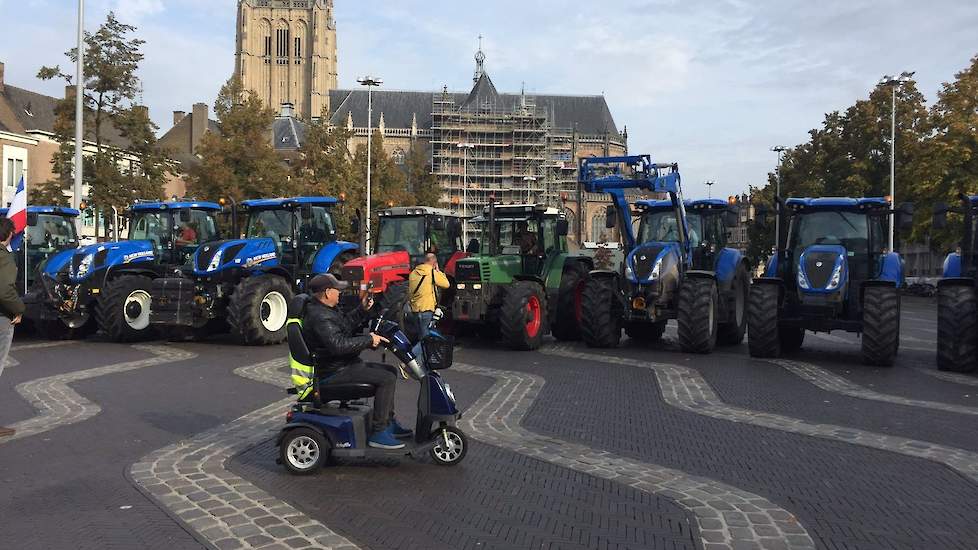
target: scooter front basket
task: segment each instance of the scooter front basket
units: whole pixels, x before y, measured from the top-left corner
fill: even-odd
[[[450,336],[429,336],[424,339],[423,344],[426,364],[430,370],[442,370],[450,368],[453,363],[454,338]]]

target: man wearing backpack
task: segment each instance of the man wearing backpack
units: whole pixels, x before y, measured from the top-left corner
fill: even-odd
[[[413,351],[423,361],[421,343],[428,334],[428,329],[432,319],[434,312],[438,305],[438,289],[448,289],[451,285],[446,275],[439,269],[437,257],[434,253],[427,253],[424,262],[417,266],[410,274],[408,290],[410,298],[410,306],[416,329],[417,341]]]

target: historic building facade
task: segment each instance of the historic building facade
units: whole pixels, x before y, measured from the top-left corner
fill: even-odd
[[[333,16],[333,0],[239,0],[236,35],[236,73],[241,79],[244,87],[257,93],[267,105],[276,108],[285,103],[291,103],[299,117],[306,119],[317,117],[329,108],[329,92],[337,87],[337,57],[336,28]]]

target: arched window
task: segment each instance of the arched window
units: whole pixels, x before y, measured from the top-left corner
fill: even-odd
[[[394,149],[392,153],[392,159],[395,164],[400,165],[405,165],[406,155],[404,150],[399,147]]]
[[[605,214],[595,214],[591,220],[591,242],[601,242],[606,239],[602,239],[602,234],[605,230]]]

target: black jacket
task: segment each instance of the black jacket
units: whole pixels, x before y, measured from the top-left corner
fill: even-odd
[[[345,313],[337,307],[329,307],[312,298],[306,307],[302,332],[308,348],[317,355],[318,376],[328,375],[346,367],[362,363],[359,353],[372,347],[372,339],[369,335],[355,336],[354,332],[359,328],[365,316],[364,310],[359,307],[349,313]]]
[[[4,246],[0,245],[0,315],[12,319],[19,315],[23,314],[25,310],[25,306],[17,290],[17,278],[18,271],[13,254],[8,251]]]

